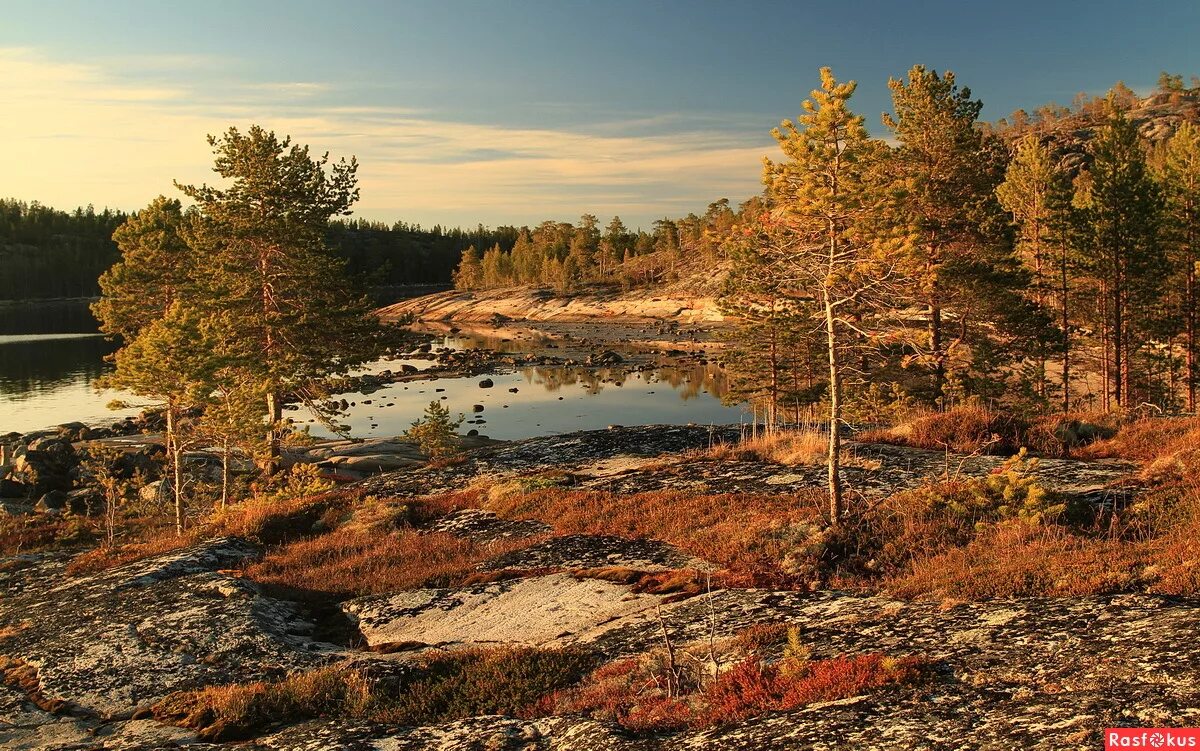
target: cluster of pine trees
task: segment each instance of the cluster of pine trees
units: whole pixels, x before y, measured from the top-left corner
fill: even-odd
[[[92,306],[104,332],[124,342],[115,355],[115,370],[100,383],[159,401],[164,405],[170,485],[174,491],[177,530],[183,532],[186,482],[182,467],[183,450],[196,443],[221,446],[225,458],[222,504],[229,494],[229,459],[236,449],[258,458],[266,474],[272,474],[280,456],[280,440],[287,428],[281,415],[285,399],[301,401],[330,422],[335,416],[322,398],[329,380],[379,356],[386,331],[372,314],[370,301],[352,286],[344,272],[345,263],[326,241],[330,219],[345,214],[357,199],[356,163],[311,157],[307,149],[255,126],[244,134],[233,128],[211,142],[215,156],[215,170],[227,187],[178,185],[194,205],[185,211],[179,200],[160,197],[118,227],[113,236],[121,252],[120,260],[100,277],[101,299]]]
[[[723,240],[735,222],[735,213],[726,198],[710,204],[702,217],[693,213],[678,219],[665,218],[655,221],[651,231],[631,231],[617,215],[602,230],[596,215],[584,214],[577,224],[547,220],[533,228],[523,227],[514,231],[515,238],[510,247],[497,242],[481,253],[474,244],[463,250],[453,277],[457,289],[469,290],[531,284],[547,286],[564,293],[588,283],[620,283],[626,287],[662,284],[673,281],[706,264],[723,260]]]
[[[96,295],[96,278],[114,262],[117,252],[111,240],[112,232],[126,220],[127,214],[106,209],[98,214],[91,205],[68,213],[43,206],[37,202],[27,203],[11,199],[0,199],[0,300],[85,297]]]
[[[832,426],[846,419],[846,382],[858,385],[849,395],[878,408],[880,401],[922,401],[943,409],[964,398],[989,398],[1010,409],[1088,406],[1128,409],[1147,402],[1165,409],[1195,406],[1195,269],[1200,257],[1200,130],[1186,120],[1168,137],[1153,145],[1138,131],[1118,90],[1104,99],[1101,121],[1076,162],[1059,158],[1054,144],[1038,131],[997,133],[977,120],[983,104],[948,74],[916,66],[904,78],[889,81],[894,111],[882,117],[893,142],[869,137],[862,118],[848,108],[856,84],[840,84],[826,68],[797,122],[786,121],[774,132],[784,159],[766,162],[762,203],[742,212],[725,245],[734,261],[722,303],[745,323],[733,359],[742,366],[745,384],[773,422],[786,419],[788,405],[823,403]],[[839,431],[830,430],[829,460],[830,519],[841,516]]]
[[[1067,113],[1046,113],[998,128],[978,121],[981,104],[955,78],[917,66],[902,80],[890,81],[894,108],[884,119],[893,142],[869,138],[851,114],[837,127],[810,119],[846,106],[850,93],[823,86],[799,121],[776,132],[786,159],[767,166],[765,195],[743,206],[724,247],[733,260],[723,303],[728,311],[747,322],[730,359],[741,368],[737,394],[757,400],[770,419],[784,420],[832,396],[826,354],[829,327],[844,327],[842,368],[858,383],[851,406],[866,416],[889,403],[923,403],[944,407],[975,396],[1009,408],[1055,409],[1156,407],[1165,411],[1196,408],[1196,264],[1200,259],[1200,127],[1179,116],[1171,133],[1150,140],[1129,115],[1137,100],[1122,86],[1074,111],[1092,123],[1083,142],[1063,142],[1055,128]],[[798,230],[835,188],[838,201],[852,201],[822,231],[805,235]],[[826,288],[841,292],[832,324],[818,308]],[[1200,89],[1181,89],[1175,76],[1171,89],[1160,95],[1200,99]],[[824,247],[827,237],[850,233],[836,249]],[[821,264],[803,262],[814,248],[824,248]],[[825,128],[835,145],[812,145]],[[817,158],[824,148],[838,171]],[[825,182],[808,187],[814,173]]]

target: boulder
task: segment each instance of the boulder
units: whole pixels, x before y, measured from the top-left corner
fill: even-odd
[[[171,494],[171,484],[165,479],[161,479],[143,485],[138,491],[139,499],[145,502],[150,503],[162,502],[168,500]]]
[[[491,388],[494,386],[494,382],[490,379],[483,379],[478,384],[480,388],[485,389]]]
[[[62,512],[66,507],[69,499],[66,492],[58,490],[54,490],[43,494],[33,508],[39,512]]]
[[[67,493],[67,499],[66,510],[75,515],[84,515],[97,514],[102,511],[103,503],[103,497],[99,490],[90,487],[76,489]]]
[[[218,684],[276,678],[291,670],[307,670],[328,662],[340,648],[313,640],[313,616],[296,604],[271,598],[250,581],[220,573],[261,555],[261,548],[238,538],[220,538],[91,575],[71,578],[62,573],[62,564],[51,559],[20,572],[32,585],[10,588],[0,612],[0,629],[10,628],[12,635],[4,640],[3,653],[36,668],[40,694],[51,700],[65,700],[82,715],[124,720],[173,691]],[[35,623],[34,629],[20,624]]]
[[[25,498],[29,496],[30,492],[30,488],[22,482],[6,478],[0,479],[0,498],[10,499],[15,498]]]

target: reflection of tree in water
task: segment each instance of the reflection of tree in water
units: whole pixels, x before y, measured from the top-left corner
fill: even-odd
[[[596,395],[602,390],[605,380],[621,383],[624,379],[624,373],[615,379],[609,369],[594,370],[589,368],[561,366],[532,366],[521,369],[529,384],[543,386],[546,391],[553,393],[568,387],[583,384],[589,395]]]
[[[115,349],[115,344],[99,336],[77,338],[45,339],[0,343],[0,393],[15,395],[32,394],[66,384],[77,382],[92,383],[106,368],[103,358]]]
[[[445,336],[440,346],[461,350],[487,350],[506,353],[524,353],[546,349],[555,340],[538,332],[522,332],[522,336],[515,335],[503,336],[478,332],[463,332]]]
[[[608,385],[621,387],[632,377],[637,377],[623,368],[598,368],[559,366],[530,366],[520,370],[527,383],[541,386],[551,393],[557,392],[566,387],[583,385],[589,395],[597,395]],[[728,377],[722,369],[713,364],[697,365],[664,365],[640,373],[641,378],[648,386],[659,382],[668,385],[684,400],[690,400],[704,394],[720,399],[728,393]]]

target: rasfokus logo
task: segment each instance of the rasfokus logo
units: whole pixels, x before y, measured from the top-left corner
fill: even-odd
[[[1106,751],[1118,749],[1182,749],[1191,748],[1200,749],[1200,728],[1109,728],[1104,731]]]

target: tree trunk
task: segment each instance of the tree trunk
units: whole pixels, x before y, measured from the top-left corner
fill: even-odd
[[[838,527],[843,514],[842,485],[840,475],[840,433],[839,428],[841,407],[840,398],[841,386],[836,343],[836,321],[832,305],[826,292],[825,307],[825,323],[827,331],[827,345],[830,383],[829,388],[830,403],[829,420],[829,439],[827,465],[828,475],[829,509],[831,524]]]
[[[1118,408],[1126,407],[1129,396],[1126,389],[1128,385],[1128,367],[1126,347],[1126,323],[1124,319],[1124,310],[1121,287],[1122,283],[1118,282],[1114,291],[1113,323],[1114,379],[1114,400]]]
[[[1111,350],[1109,333],[1110,325],[1108,311],[1108,299],[1107,284],[1102,282],[1101,287],[1101,319],[1102,361],[1101,365],[1102,377],[1103,408],[1106,413],[1111,411],[1111,395],[1110,372]]]
[[[168,454],[172,471],[172,486],[174,501],[175,523],[177,536],[182,536],[184,531],[184,510],[181,463],[181,453],[177,432],[176,406],[172,403],[168,403],[166,416],[167,424],[166,430],[169,444]]]
[[[947,406],[944,401],[945,370],[944,355],[942,351],[942,311],[940,306],[931,304],[929,308],[930,318],[930,349],[934,358],[935,396],[939,411],[944,411]]]
[[[282,403],[280,397],[277,393],[271,392],[267,394],[266,401],[269,423],[270,423],[267,436],[268,452],[263,469],[267,475],[274,475],[279,470],[280,448],[280,424],[282,420]]]
[[[1196,409],[1196,344],[1195,340],[1196,326],[1196,284],[1195,263],[1190,257],[1191,251],[1194,246],[1194,239],[1189,237],[1188,243],[1189,255],[1187,263],[1185,296],[1186,312],[1186,367],[1187,389],[1187,411],[1194,413]]]
[[[1064,248],[1061,269],[1061,320],[1063,340],[1062,371],[1062,408],[1063,414],[1068,414],[1070,407],[1070,351],[1069,302],[1069,285],[1066,256]]]
[[[226,509],[228,503],[230,476],[230,441],[226,438],[223,442],[222,471],[222,484],[220,508],[223,510]]]

